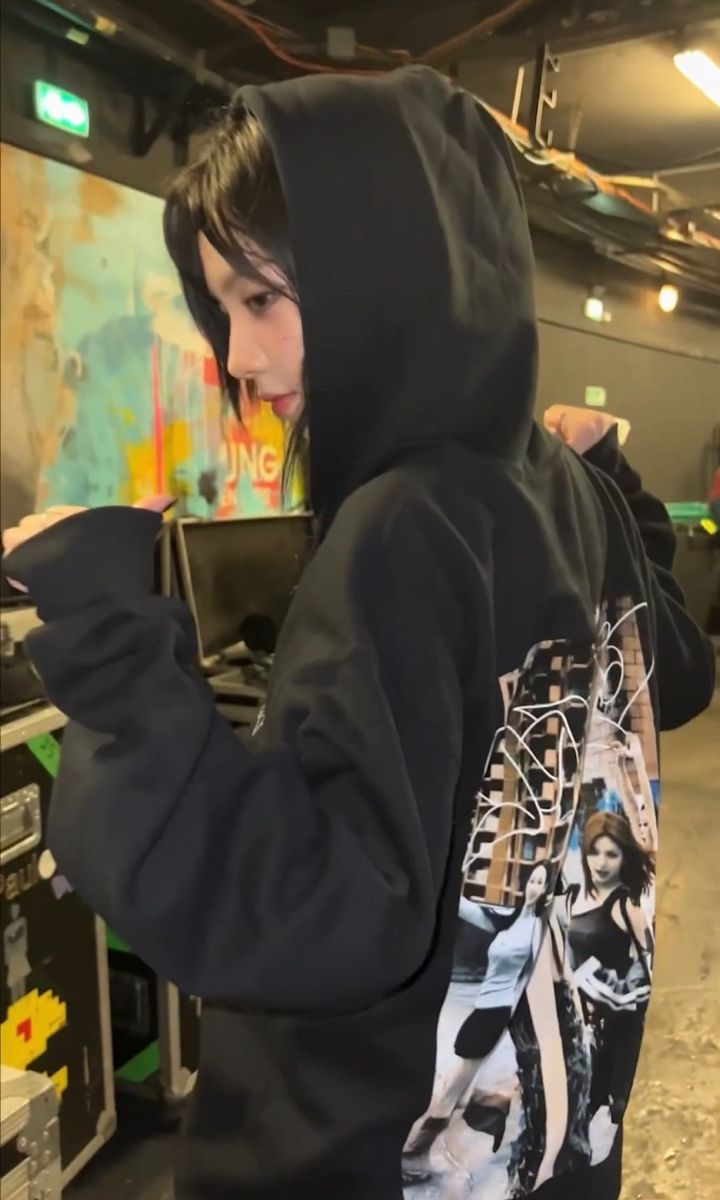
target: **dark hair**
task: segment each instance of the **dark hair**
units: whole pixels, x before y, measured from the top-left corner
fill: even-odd
[[[545,911],[548,906],[551,895],[552,878],[551,865],[547,858],[533,863],[524,885],[524,894],[527,890],[528,883],[533,873],[540,867],[544,868],[545,874],[545,890],[536,902],[534,908],[534,916],[541,916]]]
[[[197,240],[200,232],[238,273],[267,285],[263,272],[247,254],[247,242],[253,242],[267,261],[278,268],[288,283],[287,296],[298,303],[294,260],[291,248],[285,199],[271,147],[258,120],[236,98],[212,128],[197,158],[176,177],[168,193],[164,215],[164,233],[166,245],[180,278],[184,298],[193,319],[213,351],[223,392],[241,421],[240,384],[227,373],[229,326],[227,317],[207,289]],[[297,472],[305,473],[306,410],[290,432],[283,463],[283,494],[286,499]],[[249,398],[253,398],[254,388],[246,385]]]
[[[588,819],[583,830],[581,850],[586,890],[590,896],[596,894],[587,860],[596,842],[603,836],[613,841],[622,853],[620,877],[634,903],[639,903],[643,893],[649,890],[655,870],[653,855],[640,847],[634,838],[630,824],[624,815],[608,812],[593,812]]]

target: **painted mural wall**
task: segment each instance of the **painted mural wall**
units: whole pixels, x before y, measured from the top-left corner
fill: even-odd
[[[221,400],[214,362],[185,309],[175,272],[164,248],[161,226],[162,200],[5,144],[1,145],[1,407],[0,478],[4,527],[28,513],[53,504],[97,505],[127,503],[152,492],[170,492],[179,498],[178,514],[203,518],[259,515],[279,510],[283,430],[266,405],[246,410],[242,426],[227,412]]]

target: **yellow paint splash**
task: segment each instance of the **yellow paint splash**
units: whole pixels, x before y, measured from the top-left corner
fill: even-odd
[[[128,480],[123,489],[123,502],[130,504],[136,500],[155,493],[158,489],[156,478],[156,459],[154,442],[150,438],[142,443],[127,446]],[[163,453],[166,477],[161,483],[161,491],[167,486],[168,479],[172,477],[177,464],[191,458],[191,434],[187,421],[178,420],[170,423],[163,429]]]

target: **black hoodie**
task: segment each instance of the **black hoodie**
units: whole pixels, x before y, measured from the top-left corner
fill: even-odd
[[[684,723],[710,702],[713,658],[670,576],[674,538],[661,506],[644,494],[610,434],[585,462],[532,425],[536,351],[531,254],[522,202],[503,138],[480,105],[426,69],[407,69],[378,80],[313,77],[244,92],[275,152],[286,195],[298,275],[309,378],[313,498],[323,535],[281,632],[263,725],[248,751],[215,711],[213,696],[196,672],[193,622],[182,605],[150,594],[158,517],[116,507],[72,517],[17,549],[6,569],[28,586],[46,624],[28,642],[50,696],[71,717],[51,816],[50,843],[61,868],[84,898],[162,975],[203,999],[201,1066],[179,1164],[178,1197],[191,1200],[382,1200],[519,1197],[560,1176],[559,1194],[575,1197],[611,1154],[633,1074],[652,968],[652,911],[658,777],[656,728]]]

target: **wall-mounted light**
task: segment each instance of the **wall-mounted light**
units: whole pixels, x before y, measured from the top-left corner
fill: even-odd
[[[663,313],[672,313],[677,308],[679,300],[679,290],[675,285],[669,284],[664,284],[660,289],[658,293],[658,305]]]
[[[587,319],[597,323],[605,323],[611,321],[611,314],[606,311],[604,296],[604,288],[598,287],[593,287],[584,302],[583,307],[583,314]]]
[[[711,101],[720,107],[720,66],[703,51],[696,49],[689,49],[678,53],[674,57],[674,63],[678,70]]]
[[[589,296],[585,301],[583,310],[585,317],[596,322],[602,322],[604,318],[604,302],[601,297]]]

